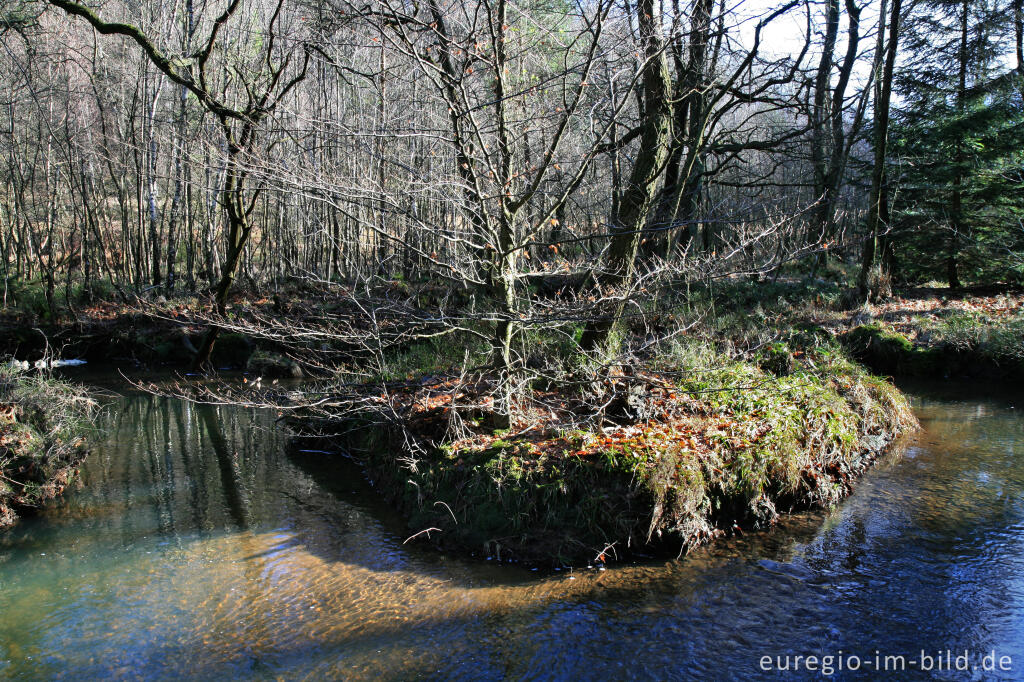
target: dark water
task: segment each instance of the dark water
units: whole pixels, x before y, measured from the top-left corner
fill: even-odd
[[[411,678],[534,679],[793,679],[874,677],[887,656],[905,656],[903,673],[891,658],[890,678],[1024,679],[1024,422],[1016,398],[960,387],[953,398],[914,388],[923,433],[866,475],[853,496],[833,513],[800,515],[769,533],[726,540],[679,561],[545,573],[464,561],[403,545],[402,527],[363,484],[357,469],[340,458],[289,455],[270,414],[191,405],[144,395],[118,399],[100,419],[105,434],[83,469],[84,487],[41,516],[0,535],[0,678],[49,679]],[[764,672],[762,657],[818,655],[813,671]],[[952,667],[967,649],[971,671],[937,671],[937,653],[945,666],[947,649]]]

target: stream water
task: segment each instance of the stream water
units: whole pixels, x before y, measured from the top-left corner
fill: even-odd
[[[0,678],[31,679],[431,678],[516,679],[854,679],[873,676],[886,665],[901,678],[1024,679],[1024,400],[975,387],[943,391],[912,386],[924,431],[868,472],[851,498],[833,512],[797,515],[769,532],[728,539],[676,561],[544,572],[458,559],[417,548],[349,461],[312,453],[289,453],[272,415],[225,407],[201,407],[143,394],[117,398],[99,419],[102,435],[82,470],[83,486],[37,517],[0,534]],[[792,656],[818,656],[815,665]]]

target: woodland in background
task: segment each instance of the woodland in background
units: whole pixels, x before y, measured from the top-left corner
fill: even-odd
[[[890,283],[1020,284],[1024,278],[1024,60],[1021,1],[799,0],[774,4],[638,0],[567,1],[150,0],[146,3],[8,0],[1,9],[0,248],[6,306],[35,302],[38,315],[56,317],[64,307],[152,292],[209,295],[211,328],[195,359],[202,366],[228,322],[232,286],[270,293],[296,281],[334,288],[363,313],[351,335],[379,339],[378,316],[404,320],[396,339],[459,333],[489,346],[493,368],[514,373],[527,363],[530,333],[559,334],[577,350],[616,353],[623,319],[649,317],[660,296],[719,278],[821,277],[835,264],[858,267],[859,301],[888,293]],[[432,300],[396,301],[396,283],[432,282]],[[354,292],[379,293],[382,284],[391,292],[366,304]]]
[[[4,120],[1,132],[0,244],[6,315],[20,364],[49,332],[103,346],[107,359],[186,356],[196,370],[246,367],[241,380],[187,380],[146,388],[198,400],[274,408],[297,437],[355,457],[417,538],[531,561],[604,560],[641,548],[680,552],[721,535],[771,525],[786,511],[833,506],[879,453],[917,425],[907,400],[892,384],[863,370],[849,355],[887,374],[1024,377],[1024,224],[1024,59],[1021,0],[787,0],[777,3],[702,0],[467,0],[108,0],[8,0],[0,15]],[[934,286],[944,282],[941,305],[891,297],[892,284]],[[960,300],[968,283],[996,291],[987,299]],[[310,371],[326,381],[295,386],[278,380]]]

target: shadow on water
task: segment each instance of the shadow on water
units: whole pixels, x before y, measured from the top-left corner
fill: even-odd
[[[917,403],[925,430],[905,451],[879,462],[848,501],[834,512],[798,514],[768,532],[732,538],[675,561],[545,573],[463,560],[404,545],[402,521],[368,488],[356,463],[314,452],[291,452],[270,414],[227,407],[197,406],[152,396],[121,397],[104,415],[107,439],[97,447],[83,469],[84,487],[47,512],[0,537],[0,677],[169,678],[474,678],[571,679],[594,676],[651,679],[779,679],[758,667],[761,656],[883,652],[910,655],[925,649],[997,650],[1024,664],[1024,426],[1011,402],[982,395],[955,400],[923,391]],[[789,672],[785,679],[816,678],[821,674]],[[843,671],[837,679],[857,679],[860,674]]]

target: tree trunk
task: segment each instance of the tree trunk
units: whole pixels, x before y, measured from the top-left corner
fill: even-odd
[[[814,191],[815,203],[814,220],[812,229],[818,234],[812,234],[812,243],[819,243],[824,237],[824,224],[827,219],[830,199],[827,183],[827,168],[829,153],[827,146],[831,141],[831,136],[827,130],[827,125],[830,120],[828,95],[830,83],[839,23],[839,0],[826,0],[826,30],[815,81],[814,101],[811,113],[812,139],[812,162],[814,178]],[[842,104],[832,102],[832,108]]]
[[[885,164],[886,160],[890,104],[894,66],[898,48],[902,0],[893,0],[889,21],[888,44],[883,47],[885,28],[880,24],[878,40],[878,54],[885,53],[884,64],[881,76],[875,78],[874,135],[874,153],[867,225],[867,236],[864,247],[858,285],[860,297],[866,303],[871,297],[871,275],[874,267],[881,220],[881,207],[888,205],[888,190],[885,180]],[[885,11],[884,0],[879,22],[884,22]]]
[[[950,237],[947,259],[947,281],[950,288],[957,288],[961,286],[958,263],[960,238],[967,228],[964,218],[963,199],[964,167],[967,161],[967,156],[964,141],[958,138],[956,146],[954,187],[952,201],[952,233]],[[957,103],[958,114],[963,117],[966,107],[966,82],[968,63],[969,0],[964,0],[962,7]]]
[[[655,8],[654,0],[640,0],[637,5],[637,16],[644,47],[645,62],[642,68],[642,85],[645,116],[639,151],[619,204],[619,213],[612,218],[613,235],[603,270],[596,279],[603,295],[619,296],[610,315],[596,319],[587,326],[581,341],[582,348],[615,352],[615,330],[625,306],[624,291],[618,291],[631,283],[635,269],[635,263],[640,237],[654,203],[658,180],[664,168],[670,142],[672,118],[670,77],[660,32],[660,17]]]
[[[674,249],[681,231],[684,244],[693,236],[695,219],[699,210],[704,174],[704,138],[706,122],[707,95],[705,88],[707,69],[707,48],[710,37],[712,0],[693,0],[691,6],[691,24],[688,36],[688,56],[684,70],[681,49],[677,51],[675,59],[680,72],[679,85],[673,97],[681,103],[675,106],[673,121],[673,135],[665,171],[665,182],[657,212],[653,219],[652,243],[648,251],[652,254],[656,249],[655,244],[659,244],[666,259]]]
[[[229,295],[245,244],[251,230],[251,226],[248,220],[245,186],[246,175],[240,166],[239,157],[243,151],[235,142],[228,121],[222,121],[222,127],[228,140],[228,155],[223,193],[228,223],[228,234],[226,258],[221,268],[221,275],[214,293],[214,316],[221,319],[226,318],[226,307]],[[212,322],[193,361],[193,370],[209,370],[211,355],[216,341],[223,329],[217,324]],[[253,132],[252,123],[245,123],[240,139],[250,143]]]
[[[844,111],[846,92],[857,58],[860,39],[860,9],[854,0],[846,0],[845,5],[848,17],[847,48],[829,106],[828,126],[831,136],[831,147],[822,180],[821,193],[814,221],[822,242],[831,241],[834,233],[837,202],[850,150],[847,144]],[[858,109],[851,126],[855,136],[862,120],[862,109]],[[814,268],[824,265],[828,252],[822,248]],[[884,26],[880,26],[880,34],[884,32]],[[884,1],[880,11],[885,12]]]

